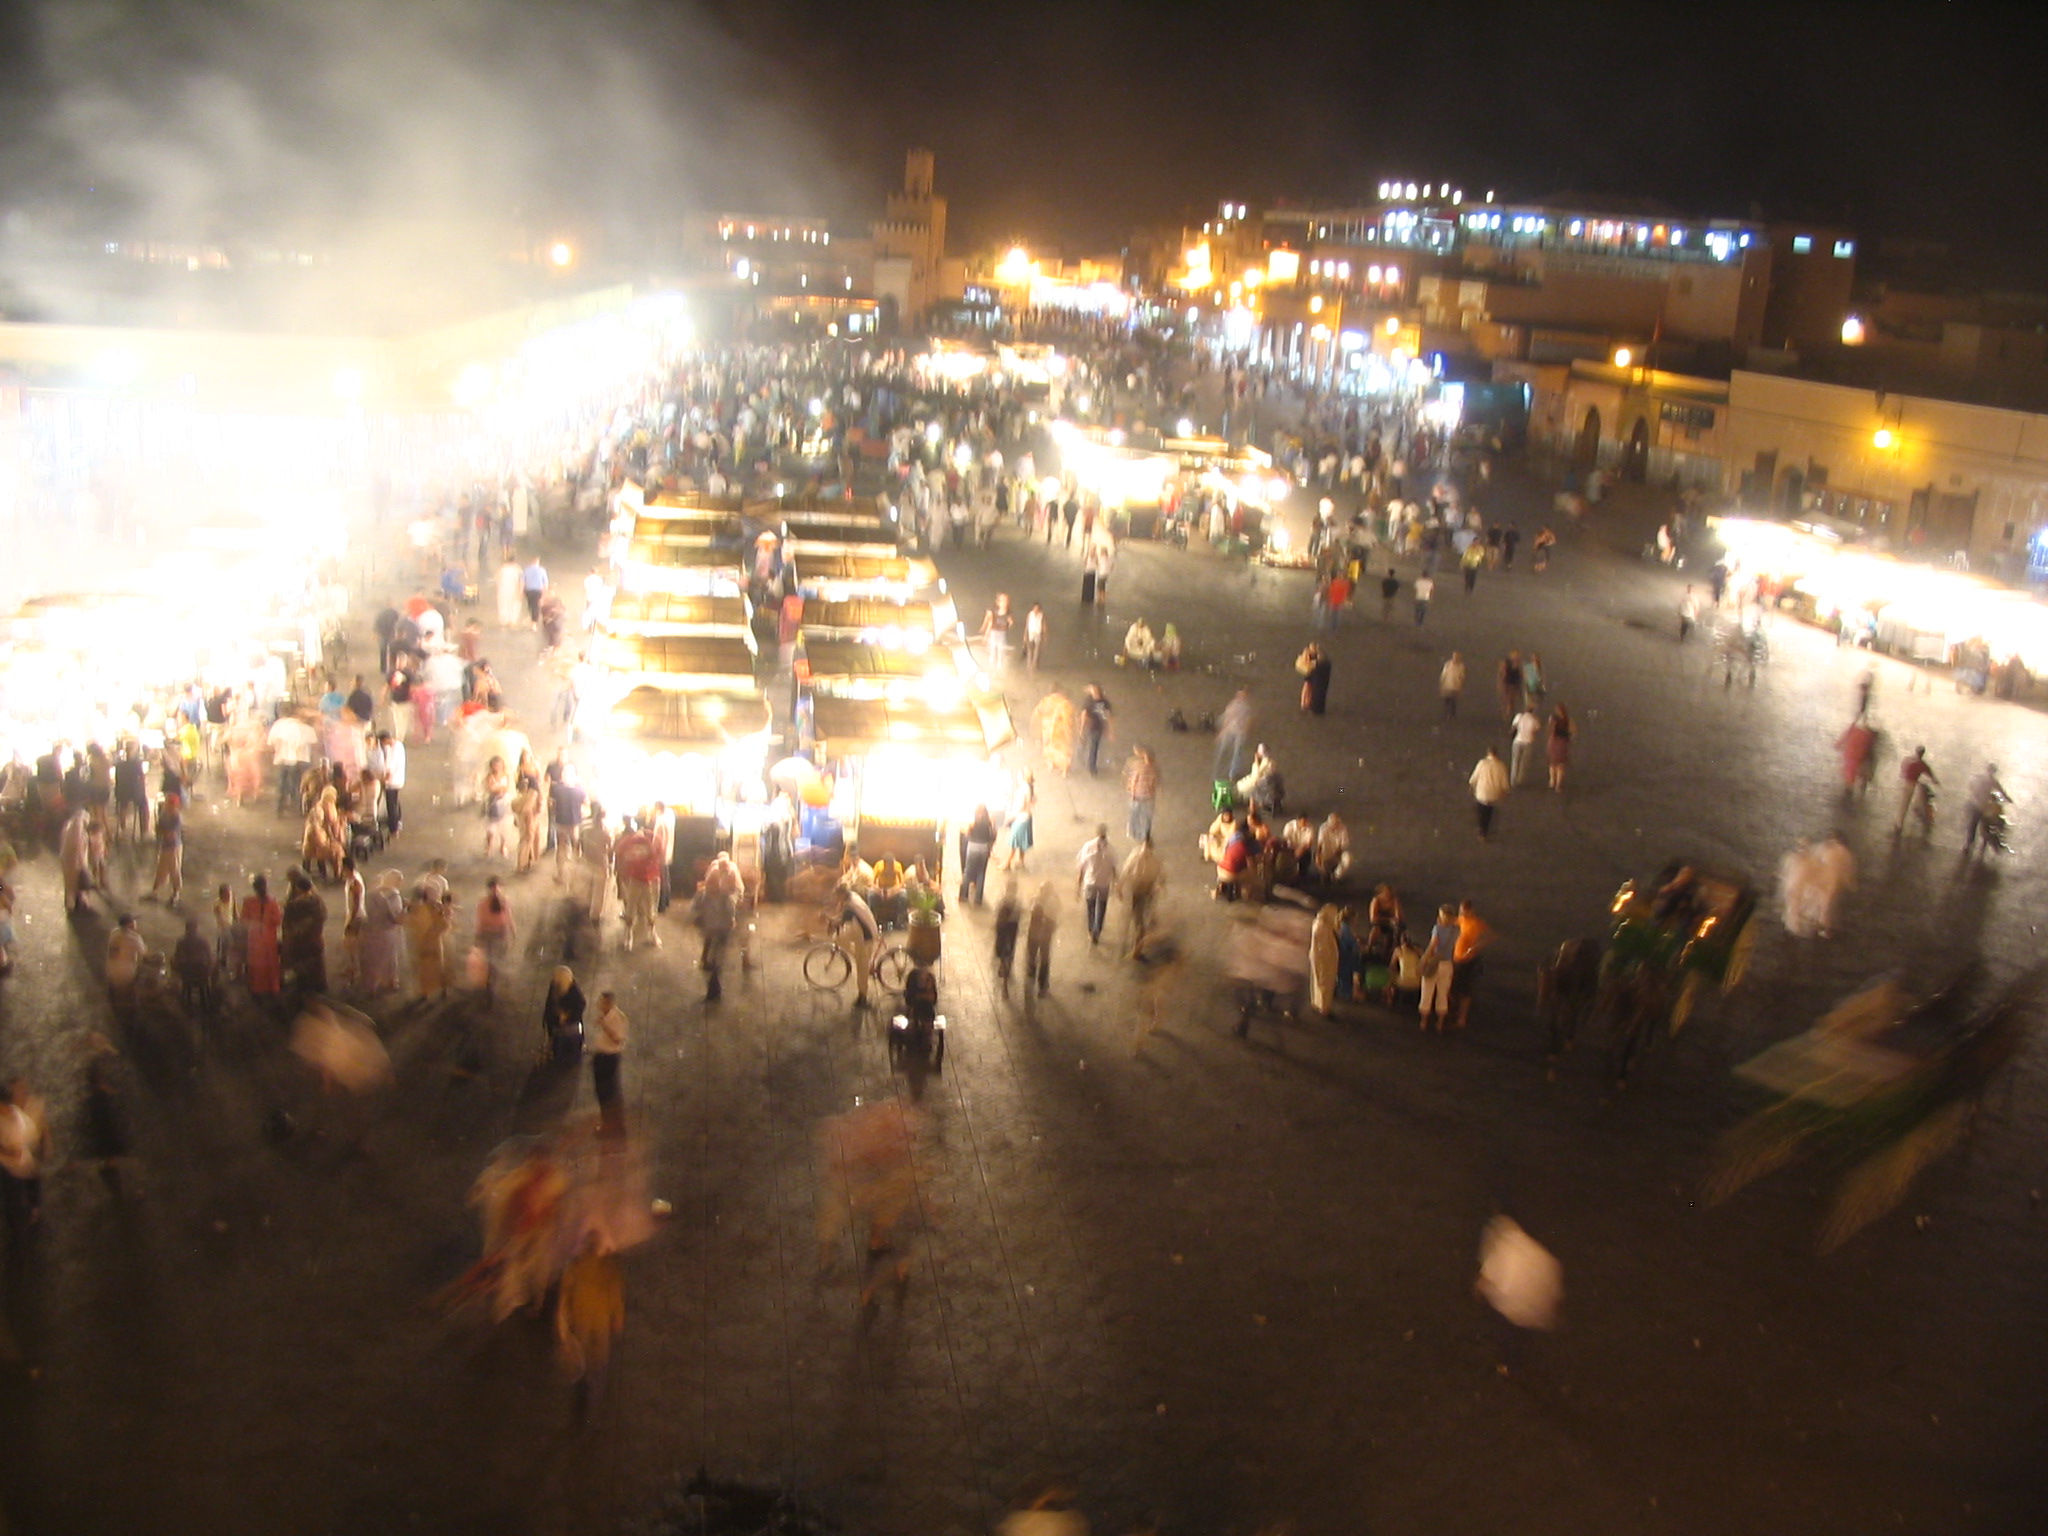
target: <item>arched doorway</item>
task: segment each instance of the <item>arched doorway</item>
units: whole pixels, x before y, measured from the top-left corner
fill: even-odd
[[[1647,479],[1649,456],[1649,432],[1647,420],[1639,417],[1633,425],[1626,442],[1623,455],[1622,472],[1624,479],[1633,483],[1641,483]]]
[[[1597,464],[1601,432],[1601,420],[1597,407],[1588,407],[1577,439],[1574,458],[1579,469],[1590,469]]]

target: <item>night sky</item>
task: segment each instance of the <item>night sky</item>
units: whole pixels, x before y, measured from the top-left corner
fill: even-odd
[[[974,4],[918,0],[206,0],[0,0],[0,202],[94,188],[147,209],[150,222],[204,225],[513,204],[606,216],[661,200],[865,220],[916,142],[936,150],[960,245],[1017,237],[1080,251],[1120,245],[1137,226],[1196,215],[1222,197],[1354,200],[1392,173],[1526,198],[1564,191],[1657,200],[1692,214],[1797,216],[1994,252],[2001,277],[2048,286],[2047,95],[2039,83],[2045,27],[2030,8],[1403,4]]]

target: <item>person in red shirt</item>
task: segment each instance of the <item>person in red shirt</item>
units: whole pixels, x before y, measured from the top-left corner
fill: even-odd
[[[654,925],[655,909],[660,883],[660,866],[654,838],[635,818],[629,818],[626,829],[613,847],[614,870],[623,909],[625,947],[629,952],[642,932],[656,949],[662,946]]]
[[[1353,584],[1344,570],[1340,569],[1331,577],[1328,588],[1325,608],[1327,628],[1333,631],[1338,627],[1341,614],[1350,601],[1353,591]]]

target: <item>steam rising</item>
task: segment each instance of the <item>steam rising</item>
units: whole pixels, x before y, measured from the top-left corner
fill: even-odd
[[[336,324],[335,305],[360,307],[395,324],[401,311],[478,308],[491,269],[524,260],[534,241],[568,230],[601,261],[659,258],[686,207],[826,208],[820,190],[838,181],[771,71],[689,7],[619,0],[45,0],[33,11],[25,133],[12,149],[8,201],[13,220],[7,274],[32,303],[75,312],[78,255],[95,241],[144,240],[224,249],[244,275],[291,253],[317,253],[320,270],[285,283],[239,280],[233,300],[254,321]],[[192,284],[159,270],[154,298],[193,304]]]

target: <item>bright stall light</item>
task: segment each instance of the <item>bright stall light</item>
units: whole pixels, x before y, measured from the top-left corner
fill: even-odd
[[[548,251],[548,259],[553,266],[559,269],[564,269],[570,266],[575,258],[574,248],[566,241],[557,240],[551,244]]]
[[[1865,322],[1857,315],[1851,314],[1844,318],[1840,328],[1841,343],[1848,346],[1858,346],[1863,344],[1866,338]]]

